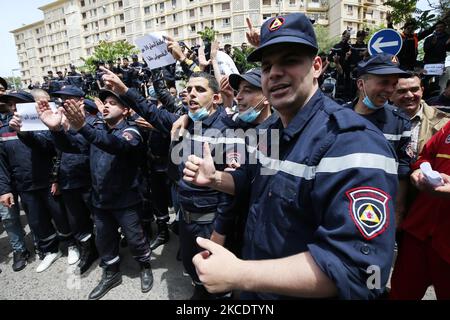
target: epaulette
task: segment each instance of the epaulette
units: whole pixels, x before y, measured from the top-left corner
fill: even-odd
[[[356,114],[353,110],[346,108],[340,108],[330,114],[335,120],[337,124],[339,131],[344,132],[344,131],[363,130],[367,127],[364,119]]]

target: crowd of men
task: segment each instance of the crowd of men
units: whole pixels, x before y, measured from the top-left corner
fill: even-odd
[[[33,235],[35,251],[41,260],[35,272],[51,272],[51,264],[62,256],[61,247],[67,247],[68,264],[77,264],[77,272],[84,274],[99,257],[103,275],[88,297],[93,300],[99,299],[122,282],[119,247],[127,245],[140,268],[141,290],[144,294],[153,288],[153,278],[150,257],[153,250],[169,241],[169,208],[173,207],[177,218],[170,229],[178,234],[180,242],[179,258],[193,282],[193,299],[285,299],[290,298],[389,299],[421,299],[429,286],[433,284],[438,299],[450,299],[450,217],[450,116],[424,101],[424,76],[402,66],[402,58],[383,53],[368,57],[365,52],[364,32],[357,32],[357,44],[349,45],[349,34],[326,56],[321,57],[311,21],[302,13],[269,18],[258,33],[250,24],[247,39],[255,48],[246,59],[251,62],[260,62],[261,67],[228,76],[221,74],[217,59],[218,43],[213,44],[207,60],[203,50],[196,53],[168,36],[167,48],[180,65],[187,80],[185,88],[178,94],[174,85],[175,73],[167,68],[148,70],[148,85],[143,86],[140,77],[146,68],[133,57],[133,65],[125,57],[118,66],[98,66],[98,89],[87,89],[73,67],[67,79],[60,73],[61,86],[52,87],[53,78],[49,74],[48,84],[30,91],[6,92],[7,83],[1,78],[0,175],[1,218],[13,249],[13,270],[19,272],[26,267],[31,252],[25,246],[23,228],[19,219],[19,198]],[[340,105],[321,90],[320,85],[330,58],[345,78],[351,74],[354,93]],[[24,119],[16,109],[17,104],[35,102],[38,117],[49,130],[23,131]],[[419,166],[426,161],[440,174],[440,184],[431,184]],[[450,80],[443,92],[429,101],[445,107],[450,100]],[[398,251],[389,293],[386,286],[393,265],[396,245]],[[98,91],[98,97],[90,101],[85,91]],[[151,225],[156,219],[157,233],[153,236]]]

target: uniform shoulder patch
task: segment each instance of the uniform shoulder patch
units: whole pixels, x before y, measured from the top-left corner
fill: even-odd
[[[268,27],[269,31],[271,31],[272,32],[277,30],[284,24],[285,20],[283,17],[276,17],[270,24]]]
[[[124,133],[123,131],[122,137],[124,137],[127,141],[131,141],[133,139],[133,135],[129,132],[125,131]]]
[[[450,135],[448,135],[445,141],[446,144],[450,144]]]
[[[365,239],[370,240],[383,233],[389,225],[389,212],[388,201],[392,198],[383,191],[379,189],[371,187],[359,187],[347,191],[346,194],[350,202],[349,205],[349,213],[356,226]]]

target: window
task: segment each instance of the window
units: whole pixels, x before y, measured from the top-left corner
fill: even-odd
[[[107,26],[108,24],[108,19],[104,19],[103,22],[104,20],[104,26]]]
[[[146,22],[145,20],[145,27],[147,28],[151,28],[152,26],[152,21],[151,20],[147,20]]]
[[[223,21],[223,26],[226,27],[230,25],[230,18],[224,18]]]
[[[123,7],[123,1],[118,1],[118,4],[119,8]]]
[[[160,23],[161,25],[165,25],[166,20],[165,22],[165,16],[164,16],[160,18]]]
[[[124,14],[120,14],[120,21],[124,21]]]
[[[177,20],[177,14],[174,14],[172,15],[173,21],[174,22],[178,21]]]
[[[196,28],[195,24],[191,24],[193,25],[190,25],[190,31],[192,32],[196,32]]]
[[[172,0],[172,8],[175,9],[177,4],[177,1],[176,0]]]
[[[173,34],[174,36],[178,36],[179,32],[178,33],[178,28],[174,28],[173,30]]]
[[[266,6],[271,6],[271,0],[263,0],[263,5]]]
[[[194,9],[190,9],[189,12],[189,16],[192,17],[190,18],[195,17],[195,10]]]
[[[39,34],[39,29],[35,29],[36,34]]]
[[[223,33],[223,38],[224,42],[228,42],[231,41],[231,33],[225,33],[224,35]]]
[[[203,7],[201,7],[199,8],[200,14],[199,12],[200,16],[203,16]]]
[[[210,5],[210,13],[214,13],[214,6],[212,5]]]
[[[144,6],[144,13],[146,14],[150,14],[151,10],[151,7],[150,6],[146,6],[145,8]]]
[[[88,25],[86,24],[87,25],[83,25],[84,31],[88,31]]]
[[[230,10],[230,2],[226,2],[228,3],[222,3],[222,11],[226,11]]]
[[[160,5],[160,12],[164,12],[164,2],[161,2]]]
[[[125,27],[122,27],[121,29],[121,33],[124,34],[125,34]]]
[[[352,5],[348,5],[347,8],[347,14],[349,15],[353,15],[353,6]]]
[[[80,2],[81,7],[84,7],[85,6],[85,2],[86,1],[82,0]]]
[[[289,0],[289,5],[291,6],[295,6],[296,4],[296,0]]]

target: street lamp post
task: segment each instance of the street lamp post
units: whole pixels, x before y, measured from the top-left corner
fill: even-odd
[[[17,87],[15,78],[14,73],[16,71],[20,71],[20,68],[14,68],[16,69],[11,69],[12,78],[14,90],[17,91]]]

